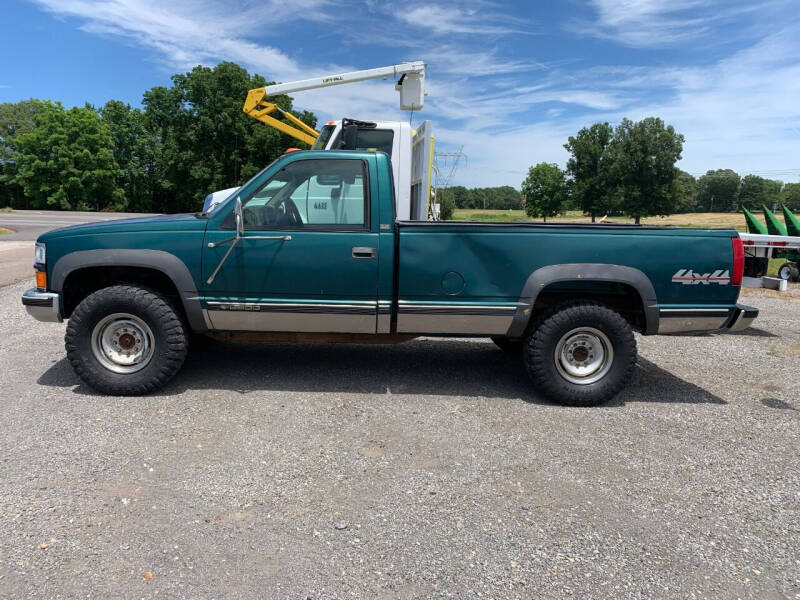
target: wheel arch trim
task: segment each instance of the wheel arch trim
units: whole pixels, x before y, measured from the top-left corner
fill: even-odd
[[[511,338],[519,338],[523,336],[533,313],[533,308],[540,292],[550,284],[570,281],[623,283],[632,287],[638,294],[642,303],[645,319],[645,334],[654,334],[658,331],[659,319],[659,308],[656,293],[652,283],[645,273],[638,269],[629,266],[599,263],[569,263],[542,267],[532,272],[524,284],[512,322],[506,335]]]
[[[172,281],[180,296],[182,304],[191,328],[196,331],[207,329],[194,280],[186,264],[175,255],[161,250],[141,249],[99,249],[71,252],[59,258],[53,267],[50,286],[53,291],[63,294],[63,287],[69,275],[78,270],[89,267],[136,267],[152,269],[161,273]]]

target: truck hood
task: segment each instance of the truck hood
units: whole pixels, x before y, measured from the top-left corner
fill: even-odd
[[[110,220],[66,227],[50,231],[39,236],[38,241],[43,242],[57,238],[90,234],[119,233],[150,231],[202,230],[206,227],[207,219],[195,213],[163,215]]]

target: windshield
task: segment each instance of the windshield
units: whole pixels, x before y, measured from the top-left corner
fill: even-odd
[[[321,150],[325,149],[328,142],[335,129],[335,125],[325,125],[322,129],[318,137],[312,146],[311,150]]]

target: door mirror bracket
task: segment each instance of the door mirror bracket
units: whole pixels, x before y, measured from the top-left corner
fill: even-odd
[[[214,248],[228,243],[232,243],[211,275],[206,282],[209,286],[212,284],[220,270],[228,258],[233,249],[244,236],[244,228],[243,211],[241,198],[237,196],[234,206],[234,210],[236,229],[235,236],[221,240],[217,242],[210,242],[207,244],[208,248]],[[271,235],[266,236],[248,236],[247,240],[279,240],[283,242],[287,242],[293,240],[291,235]]]
[[[235,223],[236,229],[235,236],[216,242],[209,242],[207,247],[212,248],[231,242],[230,246],[207,281],[208,285],[212,284],[218,273],[228,258],[234,248],[241,239],[244,232],[243,213],[241,198],[237,196],[235,201],[234,208]]]

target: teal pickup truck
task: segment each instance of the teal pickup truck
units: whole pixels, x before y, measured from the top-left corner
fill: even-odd
[[[174,376],[184,361],[191,334],[280,341],[400,342],[417,336],[490,337],[504,350],[524,356],[523,365],[540,392],[563,405],[596,405],[617,393],[629,378],[637,357],[634,330],[646,335],[744,329],[757,317],[757,310],[737,304],[743,268],[742,242],[735,231],[599,224],[427,222],[396,221],[390,160],[384,153],[353,151],[304,151],[283,155],[209,212],[120,220],[67,228],[43,234],[36,243],[36,287],[24,293],[22,302],[37,320],[59,322],[67,318],[66,355],[78,375],[93,388],[109,394],[144,394],[160,388]]]

